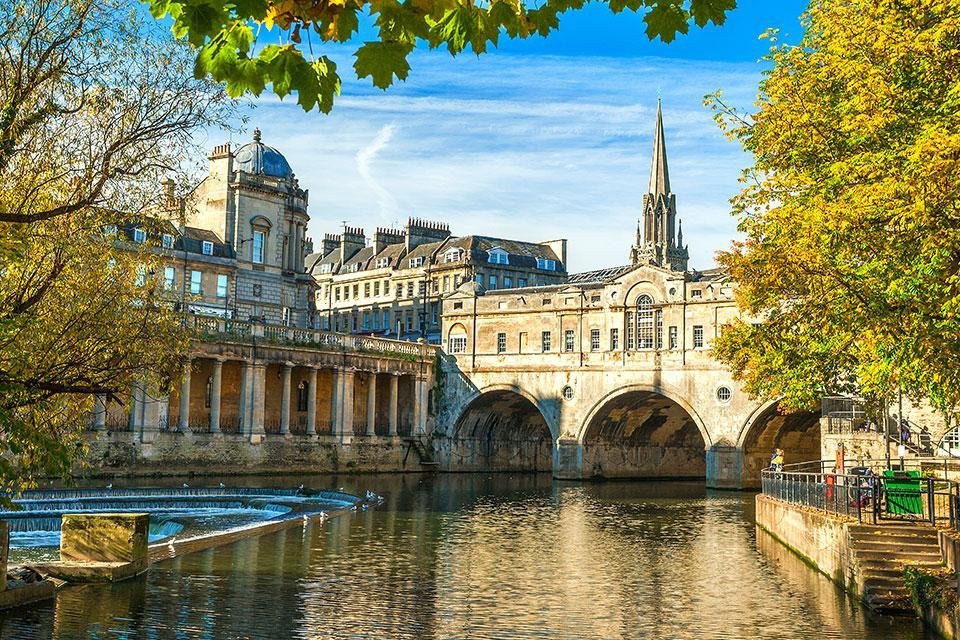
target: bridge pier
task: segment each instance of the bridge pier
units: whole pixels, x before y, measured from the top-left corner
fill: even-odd
[[[553,477],[560,480],[579,480],[583,479],[583,446],[580,442],[570,439],[561,439],[556,444],[553,454]]]
[[[744,457],[742,449],[731,445],[717,444],[706,450],[706,484],[707,488],[724,489],[732,489],[736,490],[748,488],[745,484],[743,476],[743,465]]]

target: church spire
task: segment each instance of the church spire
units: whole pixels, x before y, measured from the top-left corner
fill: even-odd
[[[656,122],[653,144],[653,148],[650,177],[648,192],[653,195],[668,194],[670,189],[665,140],[660,99],[658,99]]]
[[[636,241],[630,252],[631,262],[635,264],[648,264],[673,271],[686,271],[688,263],[688,249],[684,246],[676,209],[676,197],[671,191],[667,166],[666,149],[661,104],[658,100],[648,194],[643,195],[642,236],[639,227]]]

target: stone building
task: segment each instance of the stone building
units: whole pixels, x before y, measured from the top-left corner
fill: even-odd
[[[384,335],[409,339],[424,337],[431,342],[439,342],[441,317],[445,311],[442,300],[465,282],[474,282],[485,290],[506,290],[560,283],[566,280],[566,240],[533,243],[475,235],[458,237],[451,235],[449,225],[410,218],[403,230],[378,228],[369,244],[362,229],[345,227],[341,234],[324,236],[318,252],[308,257],[308,267],[317,283],[316,300],[319,327],[327,330]]]
[[[201,235],[200,241],[224,247],[222,258],[234,261],[235,279],[224,305],[230,316],[245,320],[253,318],[269,324],[302,327],[313,326],[314,281],[305,268],[305,256],[312,252],[312,243],[306,234],[308,220],[308,192],[301,188],[288,162],[280,152],[262,143],[260,131],[255,129],[252,141],[234,150],[229,143],[215,146],[211,154],[208,175],[185,197],[183,235],[190,240]],[[177,258],[176,250],[171,250],[171,257]],[[202,275],[201,280],[213,276]]]
[[[446,362],[445,407],[434,438],[442,463],[454,468],[551,469],[562,478],[651,476],[670,477],[707,477],[710,486],[755,486],[774,446],[786,448],[789,462],[819,458],[818,414],[781,415],[774,403],[760,403],[748,397],[726,367],[711,357],[710,344],[739,313],[734,297],[735,285],[722,270],[690,271],[670,184],[662,117],[658,107],[649,186],[629,264],[570,276],[563,284],[490,290],[469,283],[444,297],[443,333]]]

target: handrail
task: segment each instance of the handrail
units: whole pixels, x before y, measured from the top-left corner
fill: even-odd
[[[424,343],[404,341],[370,336],[330,332],[314,329],[249,322],[209,316],[187,315],[192,321],[192,326],[201,336],[206,335],[239,338],[245,341],[260,337],[270,341],[300,344],[307,346],[331,347],[337,350],[357,352],[371,352],[381,354],[398,354],[430,359],[436,352],[437,346]]]
[[[945,476],[950,469],[960,473],[960,458],[952,456],[916,456],[903,458],[903,465],[905,469],[915,469],[923,471],[937,471],[944,470]],[[835,459],[816,460],[782,465],[782,471],[787,472],[832,473],[836,463]],[[847,457],[845,461],[845,468],[866,467],[876,472],[887,468],[887,462],[885,458],[877,459],[851,458]],[[891,461],[892,466],[900,467],[900,458],[892,456]],[[772,470],[769,466],[766,470]]]
[[[768,468],[761,472],[762,493],[774,499],[861,521],[867,519],[877,524],[887,521],[900,522],[904,520],[926,522],[934,526],[945,525],[956,530],[960,514],[960,483],[947,478],[927,477],[901,479],[885,477],[868,471],[862,474],[845,473],[841,474]],[[826,461],[813,461],[792,466],[808,465],[812,468]]]

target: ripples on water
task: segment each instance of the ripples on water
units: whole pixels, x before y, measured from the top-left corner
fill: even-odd
[[[369,488],[388,497],[384,506],[304,529],[293,529],[154,566],[144,578],[116,585],[72,587],[61,592],[55,603],[0,616],[0,638],[318,638],[623,639],[631,638],[926,638],[915,622],[872,616],[776,543],[755,537],[751,494],[708,493],[697,483],[612,483],[596,485],[553,484],[548,477],[461,476],[313,479],[311,486],[341,486],[359,493]]]

